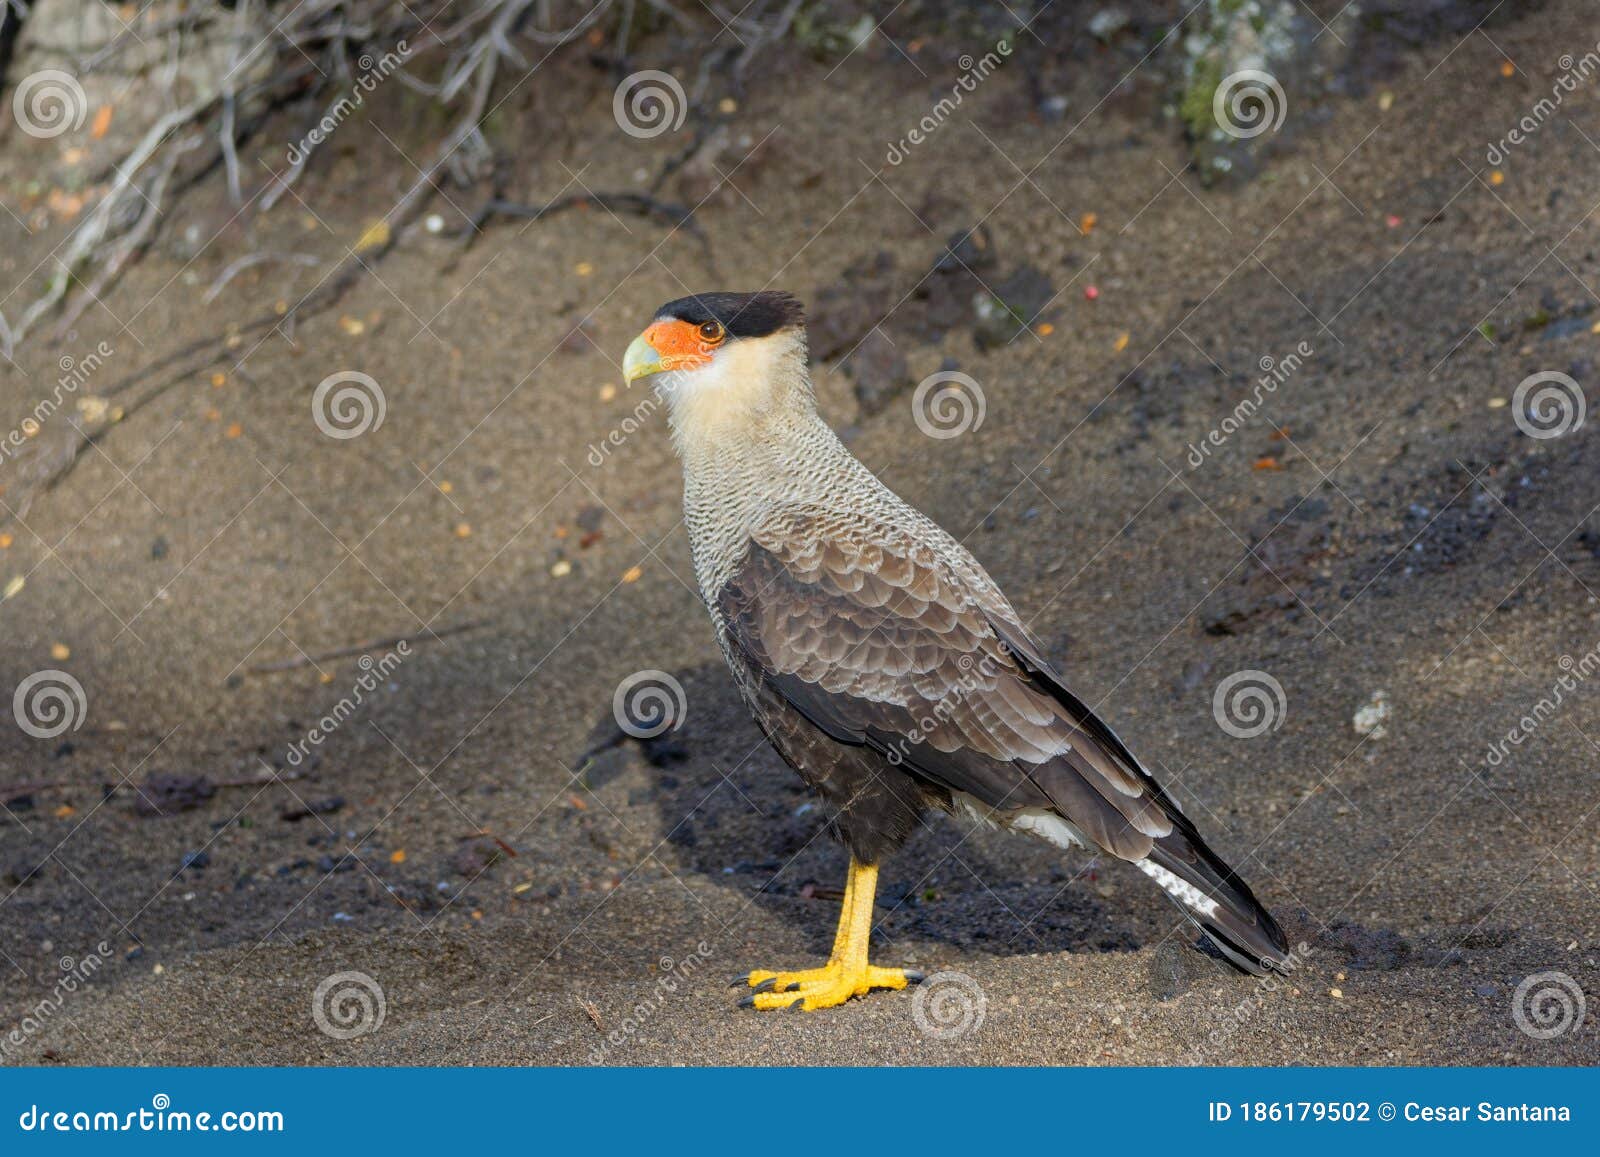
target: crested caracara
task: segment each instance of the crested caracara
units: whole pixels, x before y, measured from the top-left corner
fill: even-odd
[[[876,988],[904,988],[918,973],[869,964],[868,944],[879,861],[903,842],[929,806],[968,815],[1066,847],[1094,847],[1129,862],[1159,885],[1232,963],[1254,973],[1286,967],[1287,945],[1279,926],[1111,729],[1068,689],[997,584],[961,544],[891,491],[848,450],[817,413],[809,374],[802,307],[788,293],[703,293],[667,303],[625,353],[626,380],[659,375],[685,477],[685,515],[699,585],[740,691],[772,746],[821,797],[851,860],[837,936],[827,965],[802,972],[753,971],[738,981],[755,990],[741,1002],[759,1009],[829,1007]]]

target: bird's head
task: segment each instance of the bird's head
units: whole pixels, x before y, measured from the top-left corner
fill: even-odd
[[[787,292],[765,290],[752,293],[718,292],[691,295],[660,306],[649,326],[627,348],[622,369],[627,382],[661,374],[660,386],[677,411],[687,408],[728,414],[753,408],[764,409],[782,401],[779,393],[791,385],[801,385],[807,395],[804,313],[800,302]]]

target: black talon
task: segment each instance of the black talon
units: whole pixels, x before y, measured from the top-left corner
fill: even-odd
[[[924,974],[920,971],[913,969],[902,969],[903,973],[908,984],[920,984],[925,978]]]
[[[801,982],[795,981],[797,982],[791,982],[781,991],[789,992],[798,990],[801,986]]]
[[[757,993],[768,991],[772,989],[776,983],[776,977],[770,977],[756,985],[753,991]]]
[[[785,1011],[792,1012],[803,1011],[804,998],[800,998],[785,1007]]]
[[[737,1002],[737,1007],[742,1008],[754,1008],[755,1003],[753,994],[742,998]]]
[[[734,978],[728,985],[729,988],[736,988],[748,983],[749,978],[751,974],[748,972],[740,976]]]

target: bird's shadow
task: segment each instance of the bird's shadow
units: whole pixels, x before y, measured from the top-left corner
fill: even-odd
[[[673,729],[639,741],[622,735],[608,713],[592,734],[586,783],[594,790],[624,774],[642,774],[661,840],[673,847],[682,865],[803,926],[816,951],[825,953],[832,941],[848,856],[833,836],[817,798],[762,737],[720,663],[673,673],[683,688],[687,709]],[[884,863],[877,902],[876,935],[890,941],[903,938],[999,955],[1063,951],[1128,951],[1140,946],[1135,924],[1106,902],[1107,891],[1138,887],[1082,851],[1064,852],[1043,843],[931,812],[902,849]]]

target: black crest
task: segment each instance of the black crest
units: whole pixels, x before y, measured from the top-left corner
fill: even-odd
[[[732,338],[757,338],[767,336],[786,328],[802,325],[804,321],[803,307],[798,299],[786,292],[768,290],[753,293],[717,292],[692,295],[665,304],[656,313],[657,318],[670,318],[696,325],[712,320],[719,321]]]

